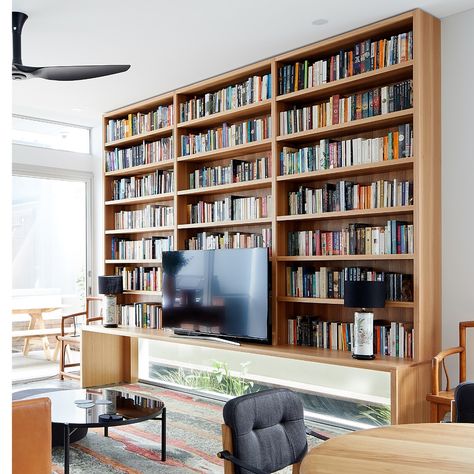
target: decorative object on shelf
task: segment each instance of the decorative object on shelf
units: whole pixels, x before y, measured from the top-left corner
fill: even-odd
[[[118,317],[116,299],[116,294],[121,294],[123,291],[122,276],[98,276],[99,290],[99,294],[104,294],[104,310],[103,323],[104,327],[118,327]]]
[[[19,12],[12,12],[13,57],[12,64],[12,80],[21,80],[33,78],[40,78],[49,80],[64,81],[81,80],[105,76],[119,73],[127,71],[131,65],[90,65],[68,66],[35,67],[23,65],[21,54],[21,35],[23,26],[28,17],[25,13]]]
[[[385,300],[386,290],[384,281],[345,281],[344,286],[344,307],[362,308],[354,313],[354,337],[353,352],[352,356],[357,359],[374,359],[373,336],[374,313],[366,310],[369,308],[383,308],[385,304]]]

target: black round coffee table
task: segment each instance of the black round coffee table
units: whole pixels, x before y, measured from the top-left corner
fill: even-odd
[[[162,461],[166,461],[166,407],[162,401],[144,396],[112,388],[95,388],[93,389],[66,390],[42,393],[28,398],[37,398],[46,397],[51,400],[52,418],[53,428],[56,424],[64,429],[64,474],[69,474],[69,453],[70,437],[76,428],[83,428],[104,427],[104,436],[108,436],[108,427],[138,423],[147,420],[162,420]]]

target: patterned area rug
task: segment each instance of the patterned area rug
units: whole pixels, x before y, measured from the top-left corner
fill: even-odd
[[[104,438],[102,429],[90,429],[86,437],[70,446],[70,474],[122,473],[134,474],[164,472],[185,473],[223,473],[223,462],[217,458],[216,453],[222,449],[221,438],[222,408],[225,403],[205,398],[142,384],[129,384],[120,387],[129,391],[156,397],[164,401],[167,408],[167,462],[161,462],[161,421],[147,421],[132,425],[109,428],[109,438]],[[63,448],[53,448],[53,466],[55,474],[63,474]],[[318,442],[313,438],[309,438],[310,447]],[[332,435],[326,431],[326,435]]]

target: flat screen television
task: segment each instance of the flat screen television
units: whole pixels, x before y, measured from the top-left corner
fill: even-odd
[[[248,249],[198,250],[163,252],[162,262],[163,274],[163,296],[162,327],[174,329],[176,334],[217,337],[237,341],[271,343],[271,326],[269,314],[269,269],[268,250],[263,248]]]

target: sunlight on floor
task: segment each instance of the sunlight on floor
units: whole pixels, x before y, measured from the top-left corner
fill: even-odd
[[[39,380],[41,379],[57,377],[59,372],[59,361],[50,361],[46,359],[43,350],[37,351],[30,351],[26,357],[20,352],[16,353],[12,353],[12,382],[13,384],[25,381]],[[80,353],[70,351],[74,360],[79,361]]]

